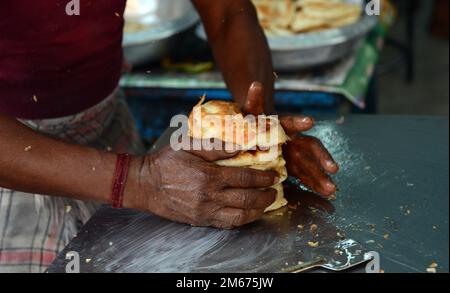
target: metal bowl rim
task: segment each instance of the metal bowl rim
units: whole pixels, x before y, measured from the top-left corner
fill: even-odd
[[[267,38],[271,51],[293,51],[305,49],[311,49],[337,45],[366,34],[375,27],[378,22],[378,16],[372,16],[364,15],[359,21],[353,24],[339,28],[332,29],[316,32],[304,33],[292,36],[281,36],[273,37],[267,36]],[[196,33],[198,37],[206,41],[207,39],[202,23],[196,28]]]
[[[130,46],[141,45],[166,39],[196,24],[199,20],[199,16],[194,9],[190,9],[182,16],[173,20],[169,21],[165,21],[158,24],[156,26],[152,25],[152,26],[137,32],[129,33],[124,32],[123,41],[123,46],[126,47]]]

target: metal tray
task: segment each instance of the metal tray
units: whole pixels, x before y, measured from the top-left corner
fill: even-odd
[[[125,57],[132,65],[137,65],[156,60],[161,58],[174,44],[176,35],[194,25],[199,21],[199,17],[189,0],[143,0],[139,2],[141,10],[147,12],[136,16],[132,16],[125,14],[125,21],[139,23],[145,27],[143,29],[135,32],[124,32],[123,44]]]
[[[378,21],[378,17],[364,14],[358,22],[348,26],[316,32],[304,33],[292,36],[268,36],[267,39],[272,53],[273,65],[276,70],[299,70],[334,62],[351,53],[355,50],[362,39],[374,28]],[[196,30],[196,34],[200,39],[207,40],[203,26],[199,25]],[[362,0],[346,0],[349,2],[360,3],[362,8],[366,1]]]

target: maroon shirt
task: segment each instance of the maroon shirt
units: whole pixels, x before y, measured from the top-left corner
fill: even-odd
[[[120,77],[123,56],[121,45],[122,41],[123,15],[126,0],[80,0],[80,16],[68,16],[65,9],[70,0],[0,0],[0,112],[19,118],[33,119],[52,118],[75,114],[99,102],[110,94],[117,85]]]

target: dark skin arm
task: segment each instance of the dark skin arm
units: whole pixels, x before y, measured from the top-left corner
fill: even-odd
[[[228,88],[235,100],[243,110],[249,110],[261,106],[252,102],[265,99],[263,109],[257,109],[267,113],[273,111],[274,76],[269,48],[263,31],[258,22],[255,8],[250,0],[221,0],[217,1],[205,0],[192,0],[202,19],[216,61],[223,75]],[[256,81],[260,84],[252,84]]]
[[[266,207],[273,202],[276,192],[268,187],[277,182],[276,173],[240,168],[228,168],[216,166],[211,161],[231,156],[223,153],[210,154],[200,153],[193,154],[182,151],[175,152],[168,147],[159,152],[151,155],[133,157],[124,196],[124,206],[154,213],[171,220],[197,225],[230,228],[243,225],[259,218]],[[108,202],[115,163],[115,154],[102,152],[88,147],[73,145],[40,134],[24,126],[12,117],[0,114],[0,186],[20,191],[104,202]],[[211,2],[204,0],[197,0],[195,3],[205,21],[210,23],[206,28],[213,42],[213,49],[232,93],[243,110],[248,113],[272,112],[273,104],[273,74],[266,42],[256,21],[254,11],[249,1],[227,0]],[[291,124],[292,131],[302,131],[311,123],[302,119]],[[300,149],[295,148],[295,152],[305,152],[312,155],[311,143],[307,143]],[[225,16],[226,26],[214,21],[214,17]],[[295,166],[302,165],[305,173],[308,169],[303,160],[293,161]],[[236,44],[240,53],[228,54]],[[314,164],[320,161],[318,156],[312,156]],[[308,174],[307,178],[320,178]],[[213,17],[207,15],[210,9]],[[176,167],[179,172],[172,172]]]
[[[107,202],[115,163],[115,154],[107,153],[86,147],[69,144],[48,137],[38,133],[23,125],[16,120],[0,113],[0,186],[20,191],[41,194],[70,197],[85,200],[92,200],[100,202]]]
[[[200,14],[212,49],[216,60],[222,72],[227,85],[234,99],[245,113],[254,115],[274,113],[274,77],[270,52],[264,33],[258,22],[256,12],[250,0],[222,0],[218,1],[204,0],[192,0]],[[289,174],[299,179],[306,185],[321,195],[330,196],[336,192],[336,187],[328,174],[334,174],[339,170],[338,166],[331,156],[318,139],[300,133],[311,129],[315,123],[311,117],[295,116],[288,117],[281,117],[282,124],[286,132],[291,136],[291,140],[284,148],[284,154],[287,161],[287,167]]]
[[[169,146],[156,153],[143,156],[133,156],[131,163],[124,195],[124,207],[150,212],[171,220],[201,226],[212,226],[222,228],[233,228],[257,220],[263,213],[264,209],[275,200],[276,191],[270,188],[277,180],[277,173],[239,168],[229,168],[216,166],[211,161],[226,158],[235,154],[220,152],[196,152],[195,155],[184,151],[173,151]],[[23,125],[15,119],[0,113],[0,186],[19,191],[107,203],[109,199],[113,174],[117,155],[91,148],[67,143],[40,134]]]

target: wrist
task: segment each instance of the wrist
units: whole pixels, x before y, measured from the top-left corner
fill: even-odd
[[[139,156],[132,156],[130,162],[127,181],[124,189],[123,198],[123,207],[132,209],[143,210],[147,208],[147,200],[145,194],[142,193],[145,187],[143,187],[143,180],[146,176],[145,172],[145,168],[147,157]],[[148,182],[148,179],[144,180]]]

